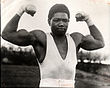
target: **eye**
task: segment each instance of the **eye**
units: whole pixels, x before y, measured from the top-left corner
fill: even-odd
[[[69,22],[69,20],[67,19],[62,19],[63,22]]]
[[[69,22],[69,19],[53,19],[54,22],[59,22],[60,21],[65,22]]]
[[[61,21],[58,19],[53,19],[54,23],[55,22]]]

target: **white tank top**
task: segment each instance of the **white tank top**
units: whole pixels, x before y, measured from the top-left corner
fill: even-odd
[[[47,33],[47,46],[46,55],[43,62],[41,63],[40,68],[41,76],[41,80],[44,79],[49,79],[47,78],[56,79],[60,79],[69,80],[73,80],[73,82],[74,82],[76,70],[77,59],[76,54],[76,49],[75,44],[72,38],[69,34],[66,34],[68,46],[66,58],[64,60],[61,56],[58,50],[54,40],[51,34]]]

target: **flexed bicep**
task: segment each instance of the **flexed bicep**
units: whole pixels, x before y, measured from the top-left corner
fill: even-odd
[[[23,29],[21,29],[19,31],[16,32],[12,32],[12,33],[7,33],[4,35],[5,37],[4,38],[6,40],[14,44],[19,45],[19,46],[27,46],[27,45],[30,45],[30,42],[31,42],[31,36],[30,33]],[[6,35],[6,36],[5,35]]]
[[[24,46],[30,45],[31,40],[30,42],[31,38],[30,33],[23,29],[22,29],[18,31],[17,32],[18,28],[19,21],[24,12],[25,12],[30,15],[33,16],[34,16],[34,15],[36,12],[36,7],[32,5],[28,4],[30,5],[22,5],[19,9],[15,15],[7,24],[4,29],[2,33],[2,38],[8,41],[9,42],[10,42],[17,45]]]
[[[81,44],[81,48],[85,49],[86,50],[94,50],[99,49],[103,47],[102,44],[102,42],[101,41],[96,39],[92,36],[90,35],[86,35],[88,36],[83,36]]]

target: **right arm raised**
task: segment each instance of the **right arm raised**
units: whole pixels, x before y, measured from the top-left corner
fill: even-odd
[[[35,7],[31,5],[29,5],[21,7],[17,14],[10,20],[4,29],[2,33],[2,35],[3,39],[4,39],[12,43],[17,45],[24,46],[30,45],[31,39],[32,37],[32,33],[27,32],[26,30],[22,29],[18,31],[17,32],[18,25],[20,18],[24,12],[25,12],[31,15],[32,16],[34,16],[35,12]]]

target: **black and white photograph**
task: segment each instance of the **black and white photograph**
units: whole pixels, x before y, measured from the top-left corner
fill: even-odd
[[[1,18],[1,47],[1,88],[110,88],[110,0],[1,0],[0,6],[1,10],[0,14]]]

